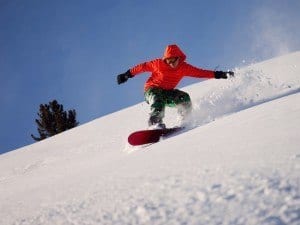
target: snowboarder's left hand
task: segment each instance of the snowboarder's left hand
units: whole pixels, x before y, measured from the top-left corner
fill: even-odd
[[[118,75],[117,78],[117,83],[120,84],[125,83],[128,79],[133,77],[133,76],[130,71],[129,69],[128,71],[127,71],[124,73]]]
[[[218,79],[227,79],[228,77],[232,77],[234,76],[234,72],[232,71],[226,71],[228,72],[220,71],[216,71],[214,72],[215,74],[215,78]]]

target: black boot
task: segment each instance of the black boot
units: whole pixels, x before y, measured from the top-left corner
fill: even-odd
[[[153,115],[155,116],[151,115],[148,121],[149,128],[150,127],[151,127],[155,129],[165,129],[166,127],[167,126],[163,123],[162,118],[158,117],[160,116]]]

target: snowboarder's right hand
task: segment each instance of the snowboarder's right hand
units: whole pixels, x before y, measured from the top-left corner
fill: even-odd
[[[124,73],[120,74],[117,76],[117,80],[118,84],[120,84],[125,83],[128,79],[133,77],[133,76],[130,71],[129,69],[128,71],[127,71]]]

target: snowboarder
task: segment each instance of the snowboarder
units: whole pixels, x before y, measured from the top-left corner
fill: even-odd
[[[153,126],[157,128],[165,128],[165,124],[163,122],[165,107],[177,107],[179,115],[184,119],[191,112],[192,106],[191,99],[188,93],[175,88],[182,78],[186,76],[201,78],[207,78],[226,79],[230,76],[234,76],[234,72],[230,71],[226,72],[222,71],[214,71],[201,69],[186,63],[186,56],[177,45],[168,45],[165,50],[163,57],[139,64],[131,68],[127,72],[117,75],[117,81],[119,85],[138,74],[145,72],[151,72],[151,75],[145,84],[144,89],[145,100],[150,106],[151,111],[148,123],[149,126]]]

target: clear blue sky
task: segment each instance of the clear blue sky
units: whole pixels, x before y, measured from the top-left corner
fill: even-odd
[[[143,101],[143,84],[149,74],[144,74],[119,87],[116,83],[116,75],[141,62],[162,56],[165,45],[177,43],[187,55],[187,61],[196,66],[208,69],[230,69],[289,52],[300,50],[300,0],[255,0],[251,1],[231,0],[185,0],[155,0],[151,1],[133,0],[10,0],[0,0],[0,128],[0,154],[34,142],[30,135],[38,135],[35,121],[40,104],[56,99],[67,109],[76,109],[78,121],[82,124],[102,116],[139,102]],[[180,86],[188,84],[193,80],[187,79]]]

